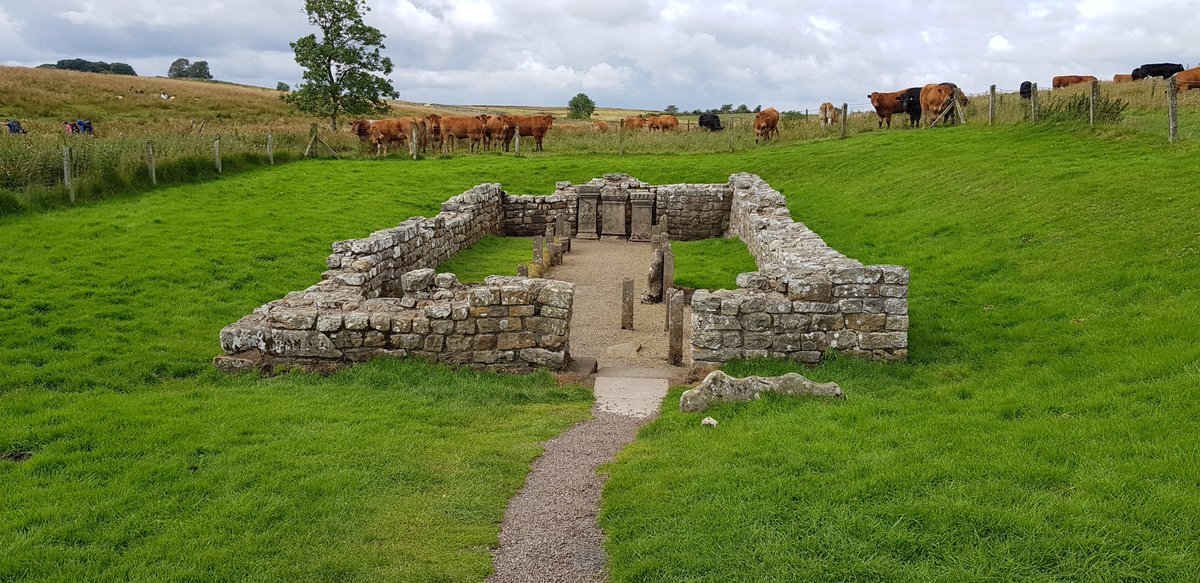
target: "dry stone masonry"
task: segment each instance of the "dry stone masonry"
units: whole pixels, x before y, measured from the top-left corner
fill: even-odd
[[[738,290],[698,290],[692,297],[691,361],[698,366],[714,365],[733,358],[776,357],[816,363],[828,349],[877,360],[906,359],[908,271],[900,266],[866,266],[829,248],[815,233],[790,218],[783,196],[755,175],[737,173],[726,184],[684,184],[653,186],[624,174],[609,174],[580,185],[559,181],[552,196],[509,195],[497,184],[482,184],[446,201],[434,218],[415,217],[361,239],[335,242],[320,283],[263,306],[220,332],[224,354],[214,361],[223,370],[269,369],[277,366],[327,370],[379,356],[415,356],[449,364],[519,372],[538,367],[564,368],[570,359],[569,336],[574,290],[572,283],[525,277],[491,277],[482,285],[462,285],[453,274],[434,274],[434,268],[486,236],[539,236],[556,227],[582,239],[615,238],[647,242],[661,232],[672,240],[693,240],[725,236],[741,238],[756,260],[759,271],[738,275]]]

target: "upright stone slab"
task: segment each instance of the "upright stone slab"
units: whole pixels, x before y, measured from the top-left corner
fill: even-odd
[[[598,222],[598,208],[600,193],[600,185],[590,184],[583,184],[578,187],[577,210],[577,221],[576,238],[591,240],[599,239]]]
[[[626,190],[618,187],[605,186],[600,194],[602,222],[601,239],[628,239],[626,212],[628,194]]]
[[[648,189],[630,189],[629,198],[632,209],[630,235],[630,241],[643,242],[651,241],[651,230],[653,219],[654,194]]]

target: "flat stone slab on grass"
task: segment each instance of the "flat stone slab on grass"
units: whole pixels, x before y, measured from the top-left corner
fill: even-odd
[[[648,418],[658,414],[663,399],[668,391],[669,381],[663,378],[643,378],[598,376],[595,381],[594,393],[596,397],[596,406],[601,411],[642,419]]]

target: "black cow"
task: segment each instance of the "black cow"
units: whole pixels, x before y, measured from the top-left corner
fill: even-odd
[[[1185,70],[1182,65],[1174,63],[1159,63],[1155,64],[1145,64],[1133,70],[1131,74],[1134,81],[1152,77],[1157,77],[1168,78],[1177,73]]]
[[[922,112],[920,99],[921,87],[907,88],[899,98],[900,105],[904,112],[908,114],[910,119],[910,127],[919,127]]]
[[[719,117],[715,114],[711,113],[702,113],[699,118],[699,127],[712,131],[722,131],[723,127],[721,126]]]
[[[1029,81],[1024,81],[1020,84],[1019,93],[1022,100],[1030,100],[1032,95],[1032,83]]]

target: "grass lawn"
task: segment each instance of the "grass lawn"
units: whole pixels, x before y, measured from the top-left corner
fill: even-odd
[[[788,197],[794,214],[841,252],[867,263],[897,263],[911,267],[911,362],[889,366],[837,358],[808,375],[842,383],[850,400],[836,404],[771,399],[711,410],[722,426],[701,433],[699,416],[678,414],[673,404],[612,467],[603,514],[614,580],[1197,580],[1200,527],[1198,288],[1199,202],[1187,187],[1197,146],[1168,147],[1133,133],[1046,126],[879,132],[840,142],[769,146],[732,155],[469,157],[417,161],[309,161],[42,214],[0,217],[0,453],[31,452],[28,461],[0,461],[0,580],[482,580],[507,498],[518,489],[539,442],[588,414],[587,392],[554,387],[550,377],[494,377],[405,362],[376,362],[332,377],[228,378],[210,371],[219,329],[264,303],[317,282],[332,241],[365,236],[415,215],[433,216],[443,200],[481,182],[501,182],[509,193],[551,193],[556,180],[584,181],[607,172],[627,172],[651,183],[720,182],[736,171],[757,172]],[[774,373],[792,366],[746,362],[732,371]],[[898,153],[894,160],[867,163],[881,149]]]
[[[679,286],[697,289],[737,289],[736,278],[738,274],[757,271],[757,266],[742,240],[735,238],[716,238],[694,241],[672,241],[671,246],[675,256],[675,283]]]
[[[481,283],[488,275],[515,275],[517,266],[529,263],[532,259],[533,242],[531,238],[486,236],[473,246],[463,250],[437,268],[439,273],[454,273],[462,283]]]
[[[1051,126],[1034,128],[959,128],[917,135],[897,133],[798,149],[785,170],[765,159],[758,172],[788,196],[790,209],[833,247],[866,263],[896,263],[912,268],[910,362],[890,366],[838,358],[814,370],[786,363],[746,362],[726,366],[732,374],[776,374],[795,369],[819,381],[838,381],[849,395],[846,402],[769,399],[684,415],[677,411],[678,390],[669,396],[664,415],[612,464],[602,513],[614,581],[1118,581],[1195,581],[1200,573],[1200,334],[1200,198],[1189,188],[1196,149],[1173,149],[1161,144]],[[903,162],[864,167],[863,150],[895,152]],[[715,431],[700,427],[705,414],[721,422]]]

